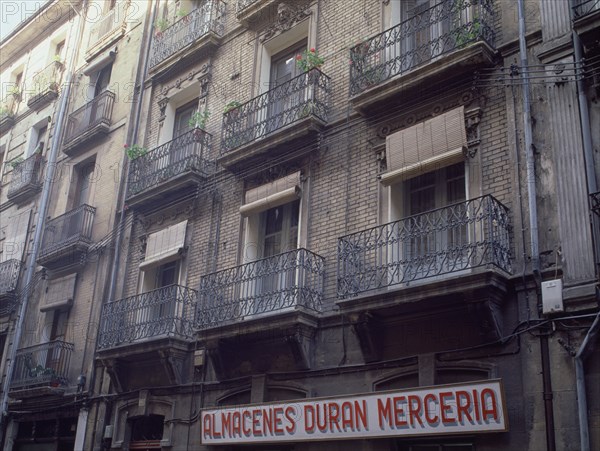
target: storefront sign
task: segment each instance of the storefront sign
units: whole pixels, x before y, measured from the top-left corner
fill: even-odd
[[[253,405],[230,408],[203,410],[201,418],[201,442],[206,445],[241,443],[258,443],[317,440],[339,440],[359,438],[414,436],[463,433],[497,432],[507,430],[507,421],[502,386],[499,380],[476,382],[467,385],[450,385],[389,392],[380,392],[346,397],[313,399],[293,402]]]

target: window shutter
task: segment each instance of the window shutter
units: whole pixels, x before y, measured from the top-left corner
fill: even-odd
[[[284,177],[276,180],[270,183],[248,190],[245,195],[245,203],[240,209],[240,215],[246,216],[288,203],[300,197],[301,172],[299,171]]]
[[[2,262],[13,259],[23,261],[25,247],[26,247],[27,236],[31,211],[28,210],[10,219],[6,231],[6,236],[4,240],[3,251],[0,257]]]
[[[65,277],[47,281],[43,305],[39,308],[41,312],[58,309],[70,308],[73,302],[77,273]]]
[[[464,107],[462,106],[388,136],[386,142],[386,152],[388,172],[382,176],[382,183],[390,184],[411,178],[423,173],[461,161],[463,157],[463,150],[467,144],[464,116]]]
[[[147,240],[146,249],[146,255],[144,260],[140,265],[140,269],[144,269],[159,263],[164,263],[176,259],[185,245],[186,230],[188,221],[186,220],[149,235]]]

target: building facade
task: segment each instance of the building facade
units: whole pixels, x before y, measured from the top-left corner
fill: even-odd
[[[84,205],[92,227],[87,241],[65,242],[46,252],[44,244],[59,228],[55,218],[46,221],[37,262],[45,278],[23,307],[24,279],[19,277],[14,304],[34,333],[21,339],[15,360],[43,342],[43,358],[54,354],[54,340],[68,343],[73,365],[58,389],[29,382],[17,391],[13,374],[4,445],[7,451],[44,442],[36,434],[52,418],[57,432],[64,424],[44,411],[70,406],[73,440],[63,449],[282,450],[573,450],[598,448],[600,441],[600,357],[598,351],[598,189],[600,130],[598,91],[600,9],[596,2],[403,1],[160,0],[151,2],[104,2],[101,17],[124,11],[123,22],[83,21],[73,71],[93,100],[73,87],[68,117],[95,115],[114,80],[131,89],[133,102],[115,101],[111,116],[70,133],[66,124],[59,151],[76,176],[51,184],[56,195],[48,206],[51,219]],[[43,311],[79,328],[69,339],[42,337]],[[6,344],[7,350],[20,316],[11,312]],[[96,4],[85,4],[81,8],[89,20]]]

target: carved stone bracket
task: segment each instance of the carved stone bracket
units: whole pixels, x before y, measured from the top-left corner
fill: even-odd
[[[160,358],[163,365],[169,378],[169,383],[178,385],[187,382],[182,379],[184,379],[183,370],[186,353],[184,352],[171,349],[167,349],[159,351]]]
[[[465,124],[467,139],[467,148],[464,149],[465,157],[474,158],[479,148],[480,142],[480,125],[482,114],[483,113],[481,108],[476,108],[465,112]]]
[[[169,102],[169,97],[165,97],[158,101],[159,110],[160,114],[158,120],[159,122],[163,122],[165,120],[166,116],[166,108]]]
[[[360,346],[365,362],[374,362],[380,360],[381,356],[382,342],[381,332],[382,328],[378,319],[368,312],[364,312],[351,319],[352,326],[358,338]]]
[[[123,392],[123,387],[119,375],[118,367],[118,363],[116,359],[102,359],[102,364],[105,368],[117,392]]]
[[[303,20],[309,17],[313,12],[308,8],[296,7],[286,3],[279,3],[277,10],[277,16],[274,24],[269,27],[260,38],[260,42],[264,42],[272,38],[289,30]]]

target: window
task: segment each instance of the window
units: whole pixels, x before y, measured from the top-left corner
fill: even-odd
[[[75,174],[76,180],[73,186],[75,189],[73,193],[72,204],[73,209],[86,204],[90,204],[91,194],[91,190],[94,180],[95,160],[82,164],[75,168]]]
[[[53,57],[57,57],[60,61],[63,61],[65,56],[63,55],[65,46],[65,42],[64,40],[56,44],[54,53]]]
[[[173,138],[180,136],[189,131],[193,128],[190,124],[193,116],[198,110],[198,103],[197,99],[185,105],[178,108],[175,113],[175,117],[173,133]]]
[[[134,418],[130,420],[131,433],[131,437],[129,445],[129,450],[162,450],[160,443],[163,437],[164,425],[164,416],[160,415],[149,415],[146,416]]]
[[[112,64],[109,64],[103,68],[97,73],[95,81],[93,84],[94,88],[94,98],[98,97],[101,94],[108,89],[110,81],[112,69]]]
[[[33,128],[31,136],[31,142],[27,152],[25,156],[26,158],[36,153],[42,154],[45,147],[46,138],[47,132],[47,125],[42,125],[42,126]]]
[[[298,240],[299,200],[287,204],[269,209],[261,214],[261,242],[262,246],[261,253],[263,257],[270,257],[287,251],[296,249]]]

